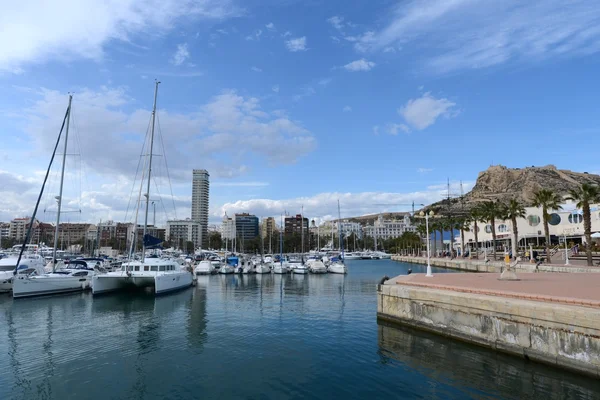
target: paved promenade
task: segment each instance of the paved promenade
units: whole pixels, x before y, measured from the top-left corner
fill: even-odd
[[[600,275],[595,273],[560,274],[540,273],[518,273],[519,281],[500,281],[497,273],[470,273],[468,274],[436,274],[432,277],[427,277],[423,274],[402,275],[389,280],[385,284],[394,284],[423,287],[477,294],[499,296],[529,300],[596,307],[600,307]]]

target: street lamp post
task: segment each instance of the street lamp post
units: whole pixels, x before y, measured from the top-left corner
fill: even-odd
[[[429,277],[433,277],[431,269],[430,260],[430,241],[428,224],[428,220],[431,215],[432,218],[434,214],[433,210],[428,213],[421,211],[420,214],[421,217],[425,217],[426,223],[427,246],[427,271],[426,276]]]
[[[570,265],[568,253],[568,246],[567,241],[566,232],[567,231],[563,230],[564,241],[565,247],[565,255],[566,265]]]

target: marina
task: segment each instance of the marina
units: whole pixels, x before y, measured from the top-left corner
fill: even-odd
[[[117,398],[123,399],[266,398],[418,398],[441,399],[490,398],[514,399],[531,398],[593,399],[600,390],[599,381],[438,336],[377,322],[376,287],[382,277],[425,272],[424,266],[381,260],[352,260],[347,262],[348,274],[265,274],[248,275],[240,274],[199,276],[197,286],[159,297],[151,293],[121,292],[98,297],[85,292],[55,296],[13,300],[10,295],[0,295],[0,346],[8,356],[0,358],[0,398],[93,399]],[[432,268],[436,276],[452,271]]]

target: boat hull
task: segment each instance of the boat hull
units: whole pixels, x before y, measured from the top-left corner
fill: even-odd
[[[153,287],[156,295],[177,290],[184,289],[192,285],[192,274],[186,271],[182,271],[167,274],[150,276],[129,276],[125,273],[116,275],[98,275],[93,278],[92,285],[92,294],[99,294],[134,288],[140,288]]]
[[[295,274],[300,274],[302,275],[307,274],[309,273],[308,268],[295,268],[291,271]]]
[[[91,282],[90,277],[56,276],[34,276],[32,277],[20,277],[13,280],[13,298],[18,298],[58,294],[81,291],[89,288]]]
[[[340,274],[346,274],[347,272],[347,267],[344,265],[331,265],[328,267],[328,271],[329,273]]]

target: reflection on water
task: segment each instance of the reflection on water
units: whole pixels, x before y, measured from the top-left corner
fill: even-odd
[[[482,348],[404,327],[400,327],[379,321],[378,334],[381,362],[387,365],[395,361],[428,377],[436,382],[449,385],[461,391],[468,397],[479,397],[484,394],[493,395],[499,398],[530,399],[552,398],[569,399],[596,399],[600,394],[600,383],[583,377],[553,368],[531,363],[525,360],[498,353]]]
[[[98,297],[82,294],[14,301],[8,296],[0,296],[0,350],[8,357],[0,357],[0,399],[104,399],[287,398],[487,398],[491,397],[522,398],[551,397],[554,392],[565,398],[590,398],[595,382],[577,377],[561,378],[561,372],[433,336],[390,328],[376,323],[376,284],[382,276],[402,274],[410,267],[417,273],[420,267],[381,260],[350,262],[348,275],[220,275],[199,277],[197,286],[174,294],[158,297],[141,293],[123,293]]]

